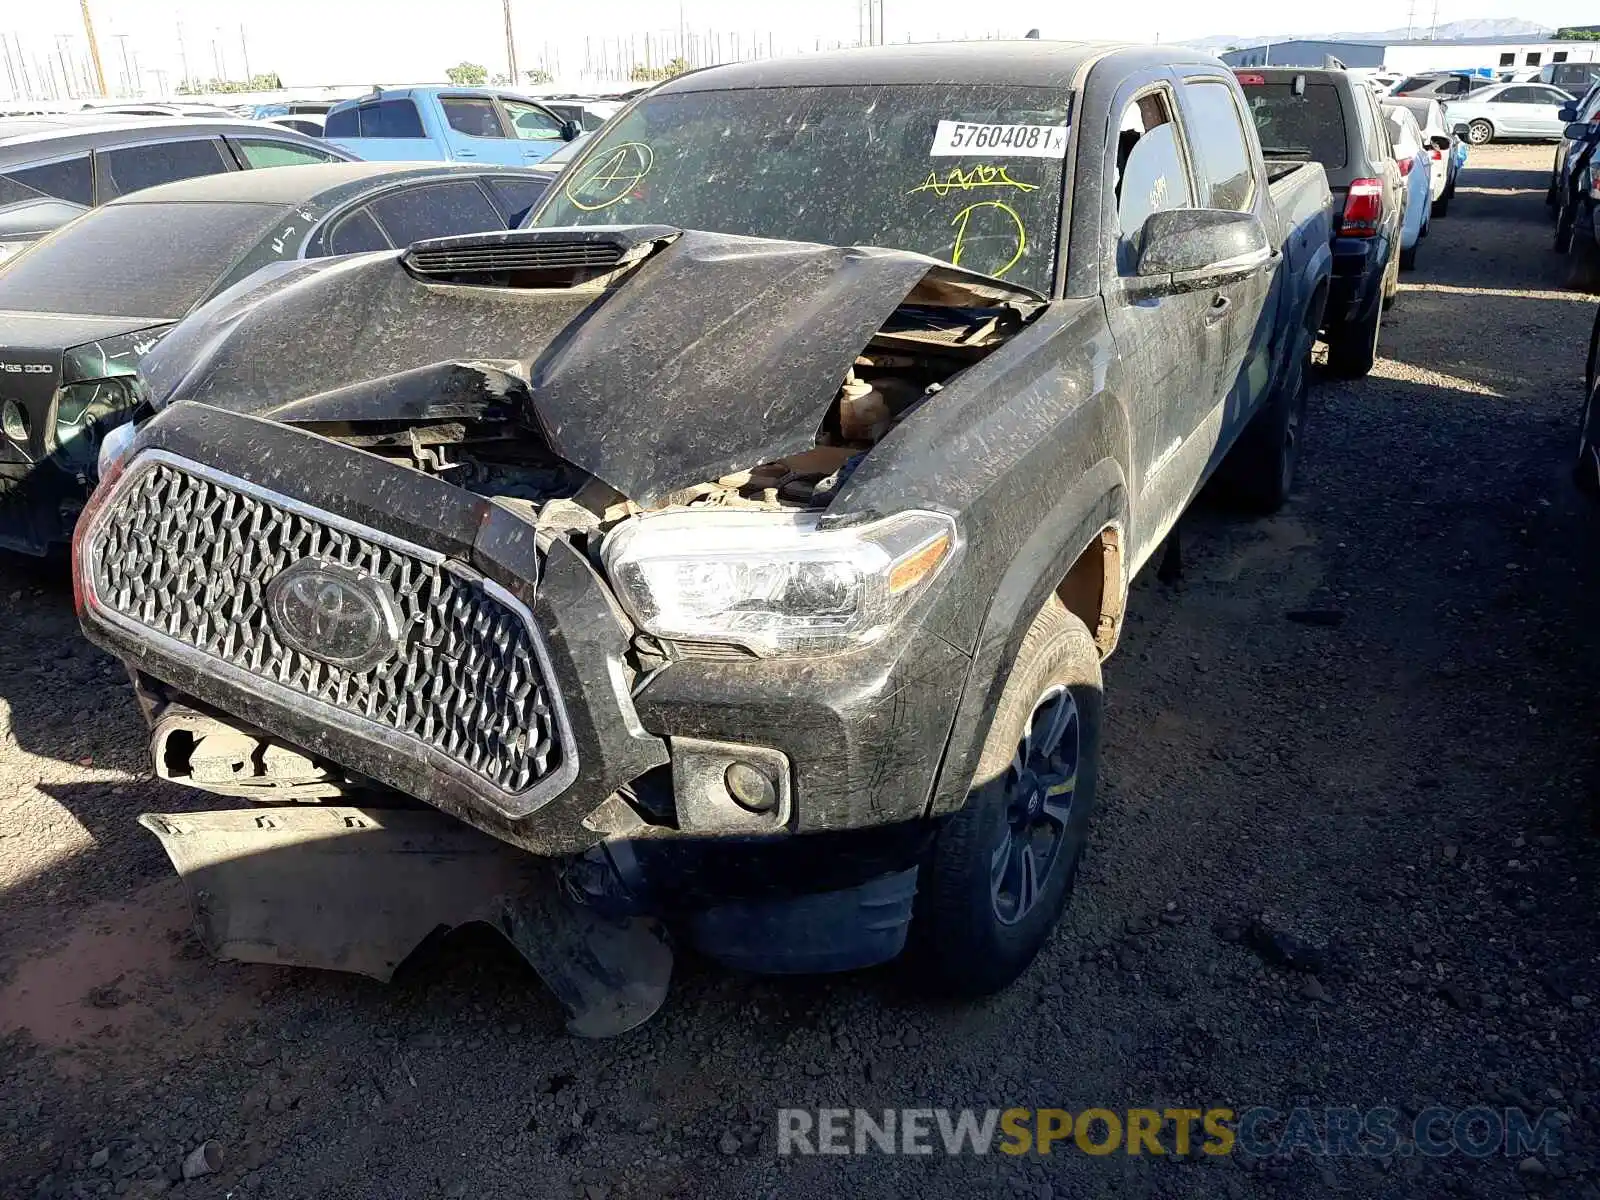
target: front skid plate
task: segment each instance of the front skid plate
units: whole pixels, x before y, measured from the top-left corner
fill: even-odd
[[[407,955],[434,931],[482,921],[501,931],[567,1008],[569,1031],[589,1038],[619,1034],[646,1021],[662,1005],[673,959],[657,923],[644,918],[609,919],[564,898],[550,864],[433,811],[289,806],[175,814],[144,814],[139,822],[156,835],[187,887],[198,934],[211,952],[221,958],[348,971],[387,981]]]

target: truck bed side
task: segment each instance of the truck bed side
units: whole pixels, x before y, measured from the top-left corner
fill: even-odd
[[[1273,380],[1280,382],[1305,359],[1322,321],[1332,260],[1330,244],[1333,230],[1334,202],[1325,171],[1317,162],[1272,160],[1265,163],[1277,228],[1268,232],[1281,251],[1273,361]]]

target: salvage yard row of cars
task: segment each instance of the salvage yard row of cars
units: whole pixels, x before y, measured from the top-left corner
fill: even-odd
[[[630,102],[578,147],[548,190],[514,165],[340,163],[232,170],[125,194],[95,148],[85,211],[0,267],[1,537],[35,553],[68,539],[83,629],[130,668],[158,777],[221,798],[222,808],[143,817],[191,888],[202,939],[221,956],[346,969],[385,979],[435,929],[484,920],[503,932],[559,997],[577,1033],[614,1034],[649,1018],[665,997],[674,940],[753,972],[839,971],[900,957],[932,989],[969,996],[1002,989],[1028,967],[1067,904],[1096,798],[1104,661],[1117,646],[1134,578],[1204,485],[1261,514],[1287,501],[1302,443],[1312,343],[1322,337],[1333,373],[1366,374],[1401,270],[1454,191],[1460,139],[1432,108],[1390,107],[1343,71],[1231,71],[1209,56],[1172,49],[1023,41],[866,49],[711,68],[678,76]],[[13,177],[0,161],[0,184],[51,197],[47,176]],[[217,131],[214,152],[255,168],[234,134]]]

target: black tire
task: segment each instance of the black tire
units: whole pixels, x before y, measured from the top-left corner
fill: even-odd
[[[1595,319],[1592,325],[1586,362],[1585,381],[1585,395],[1593,389],[1596,381],[1597,365],[1600,361],[1600,307],[1597,307]]]
[[[1556,230],[1553,243],[1553,250],[1559,254],[1566,254],[1570,252],[1573,244],[1576,219],[1576,212],[1570,204],[1561,204],[1557,210],[1556,219]]]
[[[1066,906],[1086,842],[1096,792],[1103,707],[1099,652],[1083,623],[1053,595],[1027,630],[996,712],[965,807],[944,821],[921,867],[907,951],[907,964],[925,987],[942,994],[969,997],[989,995],[1006,987],[1025,971],[1047,940]],[[1064,811],[1047,816],[1043,773],[1020,774],[1015,766],[1025,733],[1043,737],[1040,722],[1060,717],[1065,700],[1070,700],[1075,726],[1073,784]],[[1024,906],[1021,886],[1012,898],[1006,888],[1019,844],[1034,863],[1032,902]],[[1043,869],[1027,847],[1039,844],[1018,830],[1019,819],[1059,830]]]
[[[1360,378],[1369,374],[1375,364],[1382,317],[1383,304],[1374,304],[1372,313],[1359,324],[1338,327],[1330,332],[1327,339],[1327,369],[1335,377],[1350,379]]]
[[[1440,197],[1432,203],[1431,210],[1432,217],[1443,218],[1448,215],[1450,197],[1448,189],[1441,191]]]
[[[1580,412],[1578,445],[1572,469],[1573,479],[1579,491],[1592,498],[1600,498],[1600,400],[1600,388],[1592,382],[1586,390],[1585,402]]]
[[[1256,413],[1218,470],[1217,480],[1226,497],[1252,513],[1268,516],[1280,510],[1289,499],[1303,443],[1308,391],[1308,370],[1304,359],[1292,369],[1292,378]]]
[[[1600,249],[1591,237],[1576,237],[1571,248],[1567,278],[1567,287],[1592,294],[1600,294]]]
[[[1402,248],[1399,257],[1399,266],[1402,271],[1410,271],[1416,268],[1418,255],[1420,248],[1420,235],[1417,242],[1408,249]]]
[[[1473,121],[1469,124],[1467,141],[1473,146],[1481,146],[1492,142],[1494,135],[1493,125],[1488,121],[1480,118]]]

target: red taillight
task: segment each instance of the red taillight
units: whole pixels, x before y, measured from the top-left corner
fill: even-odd
[[[1354,180],[1350,186],[1340,225],[1340,233],[1345,236],[1360,237],[1376,236],[1383,211],[1383,185],[1381,180],[1368,178]]]
[[[1241,86],[1263,86],[1267,83],[1264,75],[1259,73],[1236,72],[1236,76]]]
[[[1402,159],[1398,161],[1400,173],[1403,178],[1408,176],[1414,166],[1414,159]]]
[[[1430,156],[1433,161],[1440,161],[1444,158],[1444,153],[1441,149],[1435,148],[1430,150]]]

